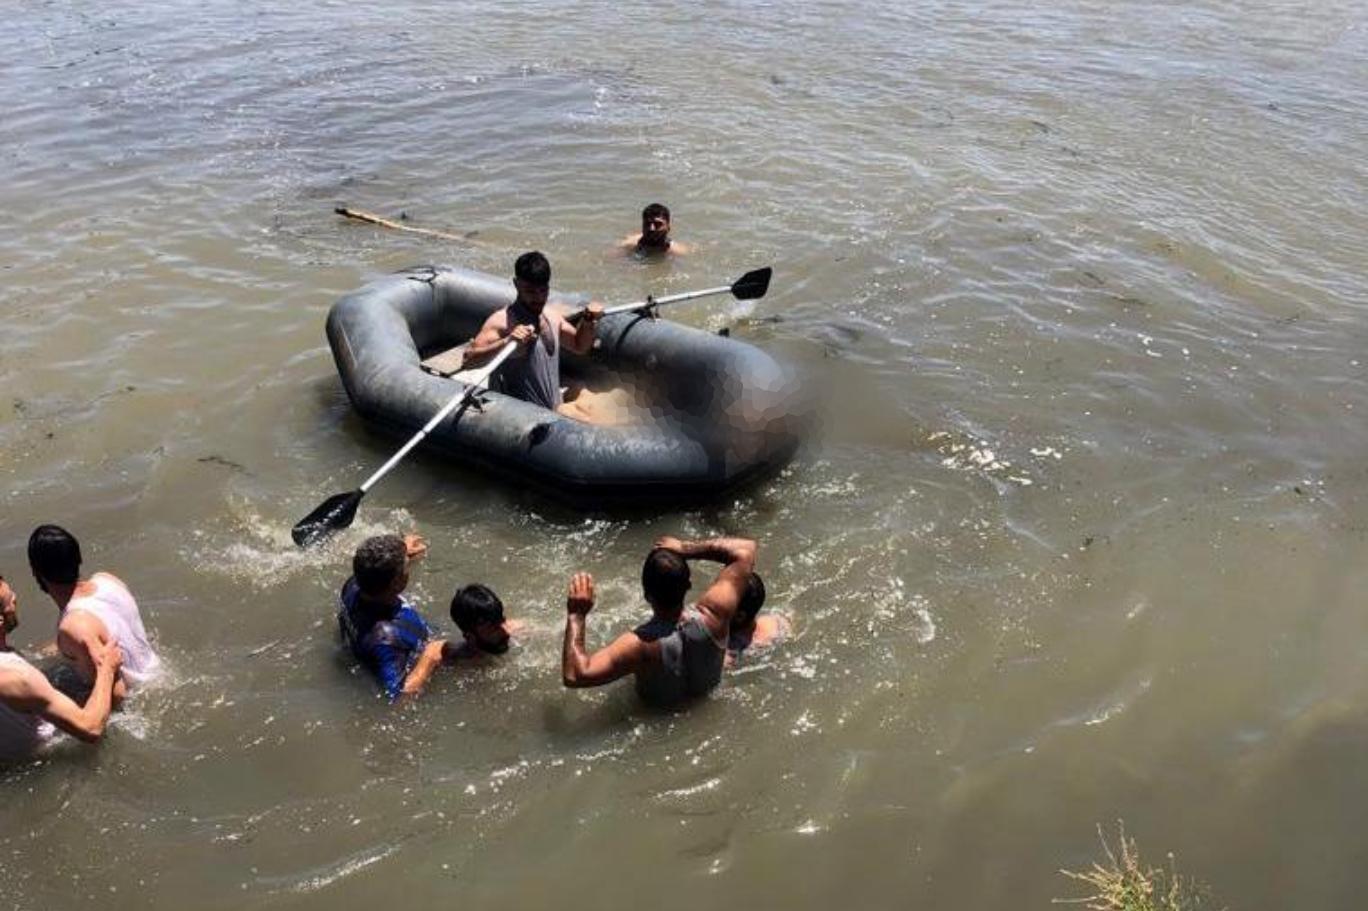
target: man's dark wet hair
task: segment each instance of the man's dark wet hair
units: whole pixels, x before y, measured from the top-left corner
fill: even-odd
[[[77,581],[82,558],[79,543],[69,532],[59,526],[49,524],[40,526],[33,531],[28,542],[28,558],[31,569],[35,576],[47,581],[60,584],[72,584]]]
[[[754,622],[766,599],[766,591],[764,583],[759,574],[752,572],[747,579],[746,587],[742,595],[735,617],[736,622],[742,626],[747,626]]]
[[[519,256],[515,263],[514,274],[517,279],[537,287],[549,287],[551,279],[551,267],[546,257],[540,251],[530,251]]]
[[[395,579],[404,571],[407,557],[404,540],[396,533],[368,538],[358,547],[353,559],[353,574],[362,593],[373,597],[382,595]]]
[[[457,590],[450,604],[450,616],[457,627],[464,633],[472,633],[477,626],[484,624],[502,624],[505,618],[503,604],[495,592],[483,584],[471,584]]]
[[[671,217],[668,207],[661,203],[656,202],[648,205],[642,210],[642,221],[647,221],[659,216],[669,221]]]
[[[690,571],[687,561],[675,551],[657,547],[649,553],[643,566],[641,580],[648,602],[665,607],[671,607],[681,603],[690,586]]]

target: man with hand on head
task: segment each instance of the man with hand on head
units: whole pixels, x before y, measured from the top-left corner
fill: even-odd
[[[9,648],[7,637],[18,625],[17,598],[4,579],[0,577],[0,762],[29,757],[59,729],[86,742],[96,742],[101,738],[111,711],[113,690],[120,664],[120,649],[116,646],[96,645],[90,655],[94,668],[93,688],[81,706],[55,688],[41,672]]]
[[[97,652],[114,646],[121,654],[121,669],[114,687],[114,703],[116,708],[130,689],[149,681],[160,668],[160,660],[151,644],[136,602],[129,588],[118,578],[110,573],[98,572],[83,580],[78,574],[83,559],[78,541],[67,530],[55,525],[43,525],[34,530],[28,542],[28,558],[33,575],[40,589],[51,597],[60,612],[55,644],[85,685],[95,684],[98,669]]]
[[[588,572],[577,573],[570,581],[561,676],[566,687],[597,687],[630,674],[634,675],[637,693],[645,702],[668,707],[708,693],[720,682],[732,622],[754,568],[757,544],[746,538],[719,538],[693,542],[666,536],[659,539],[642,567],[643,596],[652,610],[651,618],[591,655],[585,648],[585,626],[594,604],[593,578]],[[685,597],[691,585],[689,560],[708,560],[724,566],[693,608],[685,608]]]

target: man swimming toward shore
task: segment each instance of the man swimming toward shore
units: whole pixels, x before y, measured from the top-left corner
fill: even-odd
[[[362,543],[353,557],[353,574],[344,585],[339,598],[338,619],[341,636],[359,662],[375,676],[391,703],[420,694],[438,667],[483,654],[501,654],[508,650],[513,624],[503,617],[503,606],[496,595],[483,585],[468,586],[458,591],[451,605],[451,616],[465,636],[462,643],[447,642],[403,595],[409,581],[410,566],[426,554],[427,545],[418,535],[387,535],[371,537]]]
[[[114,705],[118,706],[130,690],[149,681],[160,669],[160,660],[150,641],[137,603],[127,585],[112,573],[98,572],[83,580],[79,575],[82,559],[79,542],[67,530],[55,525],[43,525],[34,530],[28,542],[28,557],[32,573],[40,589],[51,597],[59,611],[56,645],[82,683],[88,687],[96,682],[98,666],[95,654],[109,647],[117,647],[121,653],[121,667],[114,689]]]
[[[464,367],[475,368],[489,360],[510,341],[517,342],[522,349],[504,362],[494,379],[493,389],[587,423],[610,423],[616,413],[608,401],[599,402],[599,395],[582,389],[568,403],[562,396],[560,377],[560,352],[562,345],[574,353],[584,355],[592,350],[596,327],[603,311],[602,304],[590,302],[577,326],[568,322],[558,305],[547,306],[552,268],[543,253],[532,251],[517,258],[514,270],[515,302],[509,306],[490,315],[464,353]]]
[[[94,684],[82,706],[57,690],[40,671],[9,648],[7,636],[18,626],[17,597],[4,579],[0,577],[0,762],[20,759],[31,755],[60,730],[90,744],[102,738],[112,707],[113,690],[121,662],[121,650],[115,645],[96,645],[91,655],[94,667]]]
[[[686,245],[670,238],[671,216],[668,207],[660,203],[652,203],[644,208],[641,215],[641,231],[637,234],[630,235],[621,242],[620,247],[627,252],[642,257],[651,257],[669,255],[688,255],[691,251]]]
[[[726,663],[729,668],[740,662],[745,653],[766,650],[786,638],[792,633],[790,621],[782,614],[771,612],[761,616],[760,612],[766,599],[766,592],[763,580],[758,573],[753,572],[747,580],[746,588],[731,625]]]
[[[600,686],[631,674],[640,698],[656,706],[673,706],[708,693],[720,682],[732,620],[738,609],[754,567],[757,544],[746,538],[719,538],[693,542],[667,536],[660,538],[644,562],[641,579],[644,596],[652,611],[652,618],[590,655],[585,648],[586,620],[594,605],[593,577],[584,571],[573,576],[569,586],[562,666],[563,685],[574,688]],[[691,585],[689,559],[718,562],[724,566],[693,608],[686,608],[683,601]]]

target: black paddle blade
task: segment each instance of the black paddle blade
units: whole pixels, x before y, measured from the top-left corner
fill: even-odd
[[[732,285],[731,292],[739,300],[749,300],[763,297],[767,292],[772,274],[772,267],[765,267],[745,274]]]
[[[334,533],[351,525],[360,502],[364,494],[360,489],[330,497],[294,526],[291,533],[294,542],[301,547],[309,547]]]

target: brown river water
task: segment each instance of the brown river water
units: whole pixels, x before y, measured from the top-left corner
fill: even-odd
[[[1057,872],[1101,857],[1096,827],[1124,826],[1156,862],[1168,853],[1236,909],[1347,909],[1368,890],[1361,817],[1368,798],[1368,288],[1368,13],[1359,1],[1024,2],[588,4],[233,2],[106,4],[4,0],[0,48],[0,567],[21,595],[21,647],[50,638],[56,613],[28,579],[23,547],[33,525],[56,520],[82,537],[89,567],[118,571],[137,593],[169,667],[95,750],[64,743],[39,761],[0,771],[0,904],[10,907],[364,908],[390,904],[532,909],[594,900],[600,907],[1037,908],[1080,891]],[[368,497],[355,527],[318,552],[296,552],[288,529],[326,494],[354,486],[395,447],[351,414],[322,334],[331,301],[372,278],[415,263],[448,262],[506,274],[516,253],[536,246],[552,256],[558,287],[614,301],[725,283],[754,265],[775,265],[770,296],[745,306],[718,297],[677,307],[669,318],[733,334],[812,368],[833,404],[819,436],[783,473],[725,503],[658,516],[585,517],[424,455],[406,463]],[[641,616],[635,579],[649,541],[661,533],[756,535],[773,604],[794,617],[796,638],[732,675],[712,699],[679,715],[644,712],[627,691],[566,692],[557,671],[565,580],[582,567],[601,581],[591,643]],[[432,543],[413,592],[436,619],[458,583],[488,582],[531,630],[506,659],[439,678],[420,704],[392,711],[337,646],[332,602],[356,543],[369,533],[414,528]],[[669,203],[692,258],[646,266],[607,252],[654,198]],[[466,234],[469,245],[398,234],[336,218],[339,203]]]

